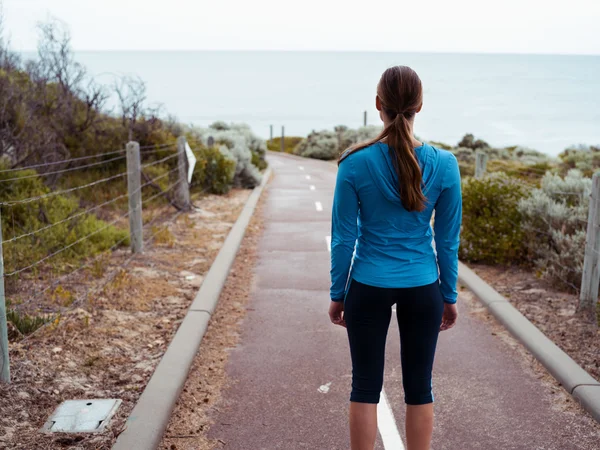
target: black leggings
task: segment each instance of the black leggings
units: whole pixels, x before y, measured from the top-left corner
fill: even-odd
[[[428,285],[410,288],[380,288],[366,285],[353,280],[345,299],[344,316],[347,326],[352,362],[352,389],[350,401],[365,403],[378,403],[383,383],[386,338],[392,312],[392,307],[395,303],[400,334],[402,377],[406,403],[410,405],[419,405],[433,402],[432,383],[432,369],[443,309],[443,301],[438,282]]]

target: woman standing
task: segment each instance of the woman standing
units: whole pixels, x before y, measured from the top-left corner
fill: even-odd
[[[350,413],[351,450],[373,450],[377,434],[377,407],[383,383],[386,337],[394,304],[400,331],[402,376],[406,405],[406,434],[408,450],[429,450],[433,426],[432,369],[439,331],[450,329],[457,321],[457,297],[458,251],[462,209],[459,167],[454,155],[416,140],[413,135],[414,117],[422,109],[423,91],[419,76],[407,66],[396,66],[385,71],[378,83],[376,105],[385,128],[376,139],[349,149],[340,158],[332,215],[331,272],[331,301],[329,313],[332,323],[347,327],[352,363],[352,385]],[[430,223],[435,210],[433,233]]]

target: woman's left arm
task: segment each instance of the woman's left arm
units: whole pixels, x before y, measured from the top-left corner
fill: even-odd
[[[339,164],[332,211],[331,260],[331,282],[330,297],[332,301],[339,302],[344,300],[353,254],[357,237],[357,221],[359,206],[359,201],[355,186],[355,174],[351,158],[347,158]]]

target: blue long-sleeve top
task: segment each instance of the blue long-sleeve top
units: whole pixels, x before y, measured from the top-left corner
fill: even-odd
[[[422,191],[426,198],[426,208],[420,212],[409,212],[402,205],[399,192],[399,184],[389,147],[383,143],[377,143],[343,158],[338,170],[332,213],[331,262],[331,300],[343,302],[350,277],[366,285],[388,288],[416,287],[439,281],[443,298],[446,303],[457,302],[458,253],[462,212],[462,200],[459,167],[456,159],[452,153],[424,144],[415,150],[422,174]],[[435,210],[434,226],[432,231],[431,220]]]

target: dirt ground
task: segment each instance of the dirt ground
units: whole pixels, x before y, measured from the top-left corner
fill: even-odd
[[[190,372],[188,380],[178,401],[160,448],[172,450],[203,450],[221,448],[224,443],[205,437],[211,423],[210,412],[218,409],[221,393],[231,381],[226,376],[226,367],[229,351],[236,346],[239,340],[238,328],[248,309],[247,304],[253,283],[253,273],[257,246],[262,228],[262,216],[263,200],[261,200],[247,231],[243,242],[219,300],[217,308],[211,319],[208,329]]]
[[[123,428],[125,421],[171,340],[212,263],[250,193],[246,190],[235,190],[224,196],[207,196],[194,200],[198,210],[157,223],[152,229],[156,236],[141,255],[134,257],[123,271],[117,268],[131,256],[127,250],[120,250],[113,253],[100,275],[92,269],[81,274],[87,283],[95,283],[102,288],[80,308],[75,308],[63,314],[57,322],[24,339],[18,337],[10,346],[12,384],[0,386],[0,448],[15,449],[109,449]],[[43,434],[39,431],[56,407],[65,399],[117,398],[124,401],[107,429],[99,434]]]
[[[577,295],[557,291],[551,287],[543,280],[536,277],[535,273],[522,268],[511,267],[488,266],[477,264],[469,264],[470,268],[474,270],[480,277],[511,302],[518,310],[583,368],[595,378],[600,380],[600,329],[595,325],[577,315],[576,310],[578,303]]]

